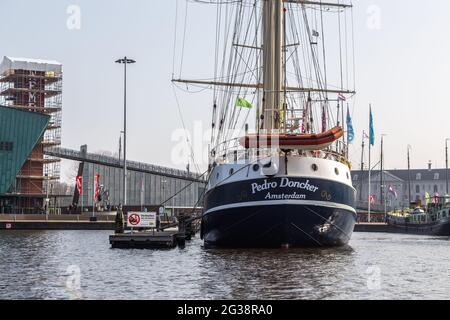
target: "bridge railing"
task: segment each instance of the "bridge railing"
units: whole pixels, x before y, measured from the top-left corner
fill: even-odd
[[[53,148],[46,148],[45,153],[46,155],[80,161],[92,162],[110,166],[121,167],[122,163],[119,159],[115,157],[88,153],[84,154],[80,151],[63,148],[55,147]],[[204,181],[205,177],[200,177],[199,174],[190,173],[177,169],[169,168],[127,160],[127,168],[130,170],[145,171],[157,174],[169,175],[176,177],[200,180]]]

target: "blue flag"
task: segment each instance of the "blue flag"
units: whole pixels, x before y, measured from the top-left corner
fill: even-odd
[[[354,131],[353,125],[352,124],[352,120],[350,114],[348,104],[347,106],[347,130],[348,140],[349,142],[353,142],[355,136]]]
[[[374,146],[375,144],[375,137],[373,121],[373,117],[371,107],[370,109],[370,132],[369,137],[370,145]]]

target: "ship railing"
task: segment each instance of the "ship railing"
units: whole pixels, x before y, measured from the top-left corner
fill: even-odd
[[[245,163],[280,155],[285,152],[287,152],[277,147],[270,147],[255,149],[245,149],[240,143],[240,138],[234,138],[221,143],[210,151],[209,155],[210,159],[210,163],[222,164],[227,163]],[[310,157],[320,159],[327,159],[336,161],[344,164],[351,168],[351,165],[346,155],[347,153],[345,144],[341,141],[337,141],[333,146],[323,150],[293,150],[287,151],[291,155],[302,157]]]

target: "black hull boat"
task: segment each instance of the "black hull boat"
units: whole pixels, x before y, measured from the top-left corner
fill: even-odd
[[[404,223],[392,221],[388,223],[394,228],[395,232],[400,233],[419,235],[437,236],[441,236],[450,237],[450,218],[446,218],[439,221],[429,223],[419,224],[408,223]]]
[[[303,247],[326,247],[346,245],[350,239],[355,225],[356,218],[353,212],[344,210],[311,206],[295,205],[279,205],[277,206],[262,206],[244,207],[217,211],[206,216],[203,221],[202,230],[205,246],[262,248]]]
[[[292,247],[319,247],[342,246],[348,243],[353,232],[356,221],[356,214],[353,208],[355,199],[355,192],[353,188],[333,181],[304,179],[303,178],[278,178],[243,181],[226,184],[211,190],[205,195],[205,213],[202,223],[202,230],[201,235],[204,240],[205,246],[269,248]]]

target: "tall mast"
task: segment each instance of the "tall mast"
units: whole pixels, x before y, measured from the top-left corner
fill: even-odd
[[[365,139],[366,133],[363,131],[362,143],[361,160],[361,176],[359,188],[360,189],[359,196],[359,200],[362,201],[363,186],[364,174],[364,157]]]
[[[408,145],[407,150],[407,156],[408,174],[408,202],[409,200],[408,208],[411,204],[411,183],[410,166],[410,151],[411,147],[412,146]]]
[[[384,138],[382,134],[381,139],[381,154],[380,159],[381,157],[380,166],[380,202],[381,204],[385,203],[383,201],[385,200],[383,194],[383,188],[385,188],[387,187],[382,184],[385,183],[384,178],[384,156],[383,152],[384,152],[383,148],[384,148],[383,142]]]
[[[284,0],[265,0],[263,4],[263,88],[264,92],[263,97],[263,128],[269,132],[280,128],[280,110],[284,103],[283,85],[285,73],[283,64],[284,58],[283,46],[285,33],[284,26]]]

